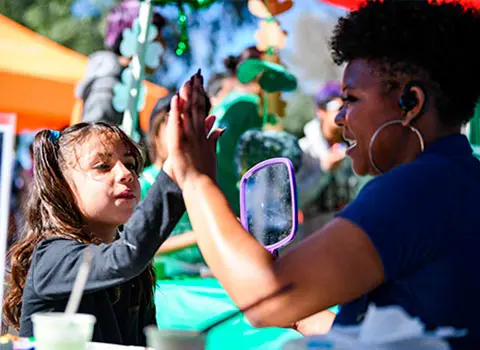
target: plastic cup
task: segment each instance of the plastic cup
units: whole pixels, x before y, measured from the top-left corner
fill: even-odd
[[[68,315],[64,313],[37,313],[32,316],[35,345],[35,350],[85,350],[88,344],[92,339],[94,326],[96,319],[93,315],[83,314],[78,314]]]
[[[155,326],[149,326],[145,328],[145,332],[147,340],[147,346],[155,350],[203,350],[205,347],[205,335],[194,331],[174,330],[163,330],[159,329]]]

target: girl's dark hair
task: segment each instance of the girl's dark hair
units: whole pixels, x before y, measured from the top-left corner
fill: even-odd
[[[84,244],[99,244],[100,240],[87,230],[87,223],[81,214],[72,191],[64,175],[65,170],[72,166],[76,161],[75,146],[87,140],[92,134],[96,133],[110,136],[108,141],[121,140],[130,151],[135,159],[137,175],[141,172],[143,165],[142,153],[135,143],[118,127],[101,122],[95,123],[80,123],[70,127],[58,134],[49,130],[43,130],[36,134],[33,145],[34,161],[34,169],[33,184],[27,209],[27,215],[23,238],[10,249],[7,256],[10,261],[11,270],[7,275],[6,280],[8,288],[3,305],[4,318],[7,323],[18,329],[19,325],[23,291],[27,274],[31,264],[32,254],[36,246],[44,239],[55,237],[74,240]],[[155,282],[155,277],[152,264],[139,277],[142,287],[143,296],[147,303],[152,299]]]
[[[256,59],[260,59],[264,53],[256,48],[255,46],[250,46],[242,51],[241,55],[235,56],[231,55],[227,57],[224,61],[224,65],[228,73],[232,76],[236,76],[238,66],[245,61],[252,58]]]
[[[331,42],[332,56],[337,65],[357,59],[363,59],[378,64],[389,85],[402,88],[405,83],[399,84],[400,78],[420,81],[431,95],[431,99],[442,123],[447,126],[458,126],[466,122],[471,118],[480,93],[480,70],[476,68],[480,59],[480,51],[476,50],[474,45],[480,32],[480,15],[477,9],[462,6],[459,2],[451,2],[431,0],[369,0],[358,10],[350,13],[339,21],[335,28]]]

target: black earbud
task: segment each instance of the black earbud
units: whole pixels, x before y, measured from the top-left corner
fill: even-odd
[[[409,82],[404,88],[401,96],[399,100],[399,106],[403,111],[407,112],[411,110],[418,104],[418,100],[416,94],[416,93],[411,90],[413,86],[418,86],[418,84],[414,82]]]
[[[419,82],[413,81],[407,84],[404,88],[401,96],[399,100],[399,106],[403,111],[408,112],[417,106],[419,102],[416,93],[412,89],[413,87],[417,87],[424,91],[425,100],[419,113],[414,119],[417,119],[423,114],[426,103],[426,97],[425,90]]]

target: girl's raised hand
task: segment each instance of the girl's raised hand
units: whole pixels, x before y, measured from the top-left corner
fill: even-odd
[[[210,132],[215,121],[215,116],[207,116],[206,103],[208,97],[203,87],[203,78],[199,70],[196,74],[191,77],[184,85],[179,93],[172,99],[169,117],[167,127],[167,141],[168,157],[166,166],[177,184],[183,189],[184,183],[189,179],[204,174],[215,180],[216,176],[216,143],[223,130],[217,129]]]

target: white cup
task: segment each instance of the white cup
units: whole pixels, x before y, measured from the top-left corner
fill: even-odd
[[[145,332],[147,339],[147,346],[155,350],[203,350],[205,347],[205,335],[195,331],[173,330],[163,330],[159,329],[155,326],[149,326],[145,328]]]
[[[68,315],[64,313],[50,313],[39,313],[32,315],[34,338],[35,336],[35,350],[85,350],[88,344],[92,339],[94,326],[96,319],[93,315],[83,314],[78,314]]]

